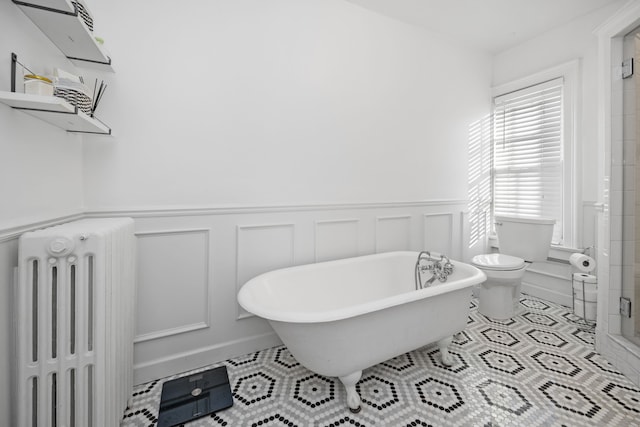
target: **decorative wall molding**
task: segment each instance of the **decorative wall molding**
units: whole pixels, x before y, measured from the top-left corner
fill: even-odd
[[[394,250],[410,250],[411,246],[411,215],[401,215],[376,217],[375,240],[375,252],[377,253]]]
[[[459,238],[458,242],[459,248],[459,254],[452,254],[452,256],[456,256],[461,261],[466,262],[470,262],[472,257],[469,253],[470,253],[468,240],[469,240],[468,234],[469,232],[469,214],[468,210],[464,210],[459,212]]]
[[[175,304],[160,313],[163,321],[174,318],[180,314],[180,308],[184,308],[183,313],[197,314],[198,303],[200,306],[200,320],[193,319],[184,325],[178,323],[165,328],[143,332],[135,337],[135,342],[142,342],[171,336],[208,328],[210,327],[210,296],[212,288],[210,246],[210,228],[183,228],[136,232],[138,251],[138,308],[143,307],[147,304],[154,306],[155,310],[144,310],[146,314],[162,311],[163,307],[162,303],[167,304],[167,300],[158,300],[159,305],[154,304],[155,289],[172,289],[179,290],[180,298],[173,298],[163,295]],[[141,239],[161,239],[164,238],[173,238],[171,256],[161,253],[154,255],[159,259],[151,263],[153,267],[145,265],[144,257],[140,255],[140,251],[145,249]],[[197,248],[193,243],[186,240],[176,242],[175,237],[202,235],[201,248]],[[153,246],[154,250],[161,251],[162,245],[157,241]],[[185,304],[196,301],[191,307],[179,307],[178,302]],[[158,273],[159,269],[169,266],[171,271],[165,271],[163,275]],[[203,265],[197,266],[192,265],[198,257]],[[149,283],[145,283],[140,275],[143,270],[147,273],[144,276]],[[156,324],[161,323],[161,319],[152,320],[148,323]],[[200,272],[195,271],[190,267],[202,268]],[[155,256],[146,251],[147,256]],[[200,289],[196,288],[197,283],[201,285]],[[188,251],[197,251],[201,249],[201,253]],[[170,264],[166,263],[167,259],[171,260]],[[191,285],[190,289],[186,285]],[[181,271],[180,266],[184,267]]]
[[[169,229],[146,231],[136,231],[135,234],[136,237],[146,237],[151,236],[170,235],[180,234],[199,233],[205,233],[208,235],[212,230],[208,228],[179,228],[177,229]]]
[[[339,203],[322,203],[314,204],[310,203],[290,204],[219,206],[182,206],[138,207],[120,208],[116,209],[104,208],[93,209],[85,212],[85,216],[90,217],[120,216],[143,217],[159,217],[215,215],[291,212],[310,211],[370,209],[405,208],[438,206],[465,205],[469,202],[465,199],[431,199],[433,200],[413,201],[379,202]]]
[[[159,339],[190,332],[194,332],[200,330],[209,328],[211,326],[206,322],[201,322],[190,325],[177,327],[149,333],[136,336],[134,340],[135,344],[148,341]]]
[[[439,252],[443,254],[451,254],[453,249],[454,237],[453,219],[455,215],[451,212],[442,212],[440,213],[431,213],[423,215],[423,248],[433,251]]]
[[[315,222],[315,250],[314,254],[315,262],[319,262],[342,258],[351,257],[359,255],[359,218],[345,218],[343,219],[321,220]]]
[[[49,227],[76,220],[86,217],[84,213],[75,213],[67,215],[55,217],[49,219],[27,223],[18,226],[14,226],[2,229],[0,229],[0,243],[16,239],[23,233]]]
[[[271,270],[293,266],[295,262],[295,223],[277,223],[275,224],[241,225],[236,226],[236,293],[251,278]],[[254,316],[247,312],[237,303],[237,320]]]
[[[84,218],[105,217],[120,217],[125,216],[134,218],[215,215],[288,212],[305,211],[323,211],[330,210],[402,208],[459,205],[466,205],[469,201],[465,199],[434,199],[418,201],[376,202],[342,203],[324,203],[314,204],[310,203],[290,204],[219,206],[156,206],[148,207],[96,208],[61,216],[55,216],[49,219],[30,221],[23,224],[4,227],[0,226],[0,243],[19,237],[22,233]]]
[[[4,227],[0,226],[0,243],[19,237],[22,233],[84,218],[107,217],[131,217],[135,218],[216,215],[310,211],[342,210],[349,209],[375,209],[425,207],[436,206],[465,205],[469,202],[465,199],[432,199],[434,200],[413,201],[379,202],[302,204],[287,204],[232,206],[161,206],[147,207],[97,208],[61,216],[55,216],[49,219],[27,222],[23,224]]]

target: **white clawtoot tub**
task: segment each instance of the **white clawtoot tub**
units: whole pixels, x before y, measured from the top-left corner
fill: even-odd
[[[297,361],[310,370],[322,375],[338,377],[347,390],[347,403],[352,412],[360,411],[360,398],[355,387],[364,369],[433,342],[438,342],[443,364],[450,365],[453,361],[447,349],[454,334],[464,329],[467,322],[473,285],[483,282],[486,278],[480,270],[468,264],[452,261],[455,269],[444,284],[436,280],[431,286],[419,290],[415,290],[414,273],[418,252],[406,252],[384,253],[275,270],[256,277],[246,283],[238,293],[238,301],[244,309],[269,321],[275,331]]]

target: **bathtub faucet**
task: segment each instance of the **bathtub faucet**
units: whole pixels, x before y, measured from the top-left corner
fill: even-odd
[[[453,273],[453,265],[450,260],[446,255],[441,255],[440,260],[435,262],[434,267],[434,273],[441,282],[445,282],[449,275]]]
[[[415,290],[423,289],[426,286],[430,286],[437,279],[441,282],[445,282],[450,274],[452,274],[454,267],[449,258],[445,255],[440,255],[439,259],[433,257],[429,251],[421,251],[418,256],[415,266],[415,272],[414,276],[415,280]],[[422,284],[421,274],[429,271],[433,275],[426,281]]]

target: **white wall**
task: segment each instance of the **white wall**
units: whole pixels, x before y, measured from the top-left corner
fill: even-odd
[[[79,136],[69,133],[0,103],[0,197],[2,201],[0,212],[0,230],[55,217],[78,213],[82,210],[82,147]],[[10,53],[15,52],[20,62],[36,73],[51,75],[55,66],[74,72],[74,68],[43,34],[37,28],[11,1],[0,3],[0,91],[10,91]],[[18,87],[21,91],[22,69],[18,67]]]
[[[90,5],[106,35],[106,45],[113,55],[115,74],[107,77],[109,84],[99,116],[114,128],[114,138],[85,146],[85,200],[90,210],[117,209],[124,207],[257,205],[336,202],[401,201],[466,198],[468,126],[489,112],[490,57],[457,47],[420,29],[373,13],[341,0],[247,0],[227,1],[195,0],[184,6],[166,0],[155,2],[152,10],[142,2],[94,0]]]

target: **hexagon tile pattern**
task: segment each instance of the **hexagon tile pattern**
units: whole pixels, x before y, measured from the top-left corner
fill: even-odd
[[[489,319],[478,313],[476,301],[472,299],[470,316],[465,330],[456,336],[450,350],[455,363],[449,367],[441,365],[437,348],[431,344],[366,369],[357,387],[362,399],[362,411],[354,415],[348,410],[343,386],[338,379],[320,376],[306,369],[295,360],[284,346],[263,350],[186,373],[135,386],[131,406],[124,415],[121,427],[152,427],[156,425],[162,382],[223,364],[227,367],[234,399],[232,407],[184,425],[184,427],[227,426],[231,427],[274,426],[324,427],[353,426],[405,427],[416,426],[492,427],[549,426],[640,426],[640,390],[636,387],[594,350],[594,331],[580,322],[567,308],[523,294],[518,315],[504,322]]]

